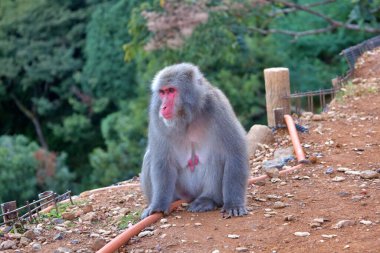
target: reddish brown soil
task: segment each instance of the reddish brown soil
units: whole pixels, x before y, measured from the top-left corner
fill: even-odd
[[[380,62],[379,58],[380,54],[380,47],[378,47],[371,51],[368,51],[363,54],[357,61],[355,66],[354,75],[355,77],[366,78],[373,78],[379,77],[380,69]]]

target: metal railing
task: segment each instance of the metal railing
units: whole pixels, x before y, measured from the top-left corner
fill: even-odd
[[[35,217],[40,215],[40,211],[48,206],[53,205],[58,215],[58,203],[66,199],[70,199],[71,204],[74,204],[71,195],[71,191],[69,190],[61,195],[59,195],[51,191],[46,192],[39,194],[40,199],[32,202],[26,201],[26,205],[22,206],[23,207],[16,208],[16,201],[12,201],[5,203],[1,204],[2,212],[3,212],[0,216],[3,220],[0,224],[0,226],[5,225],[3,224],[12,225],[17,222],[30,221],[34,221]],[[23,214],[20,216],[19,214]]]
[[[294,93],[287,97],[291,101],[291,105],[292,111],[297,114],[301,114],[303,108],[310,112],[316,112],[315,106],[318,106],[323,111],[327,110],[327,105],[333,100],[336,94],[340,90],[340,86],[335,88],[316,90],[318,91],[298,92]]]
[[[344,56],[350,68],[350,71],[354,71],[355,67],[356,60],[365,52],[373,49],[380,46],[380,35],[375,37],[374,37],[354,46],[348,48],[343,51],[339,54]]]

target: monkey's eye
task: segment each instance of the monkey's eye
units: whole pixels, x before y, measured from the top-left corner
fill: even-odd
[[[175,89],[173,88],[169,88],[168,91],[170,93],[174,93],[175,91]]]
[[[159,92],[160,95],[164,95],[165,93],[165,91],[160,89]]]

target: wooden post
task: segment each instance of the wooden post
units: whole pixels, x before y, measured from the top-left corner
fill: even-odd
[[[18,216],[18,211],[16,211],[17,207],[17,205],[16,201],[12,201],[8,202],[1,204],[1,208],[3,215],[4,213],[3,219],[4,223],[9,224],[17,220]]]
[[[277,108],[282,108],[284,114],[290,114],[290,89],[289,68],[270,68],[264,70],[264,74],[266,94],[266,103],[268,123],[268,127],[274,127],[278,124],[284,124],[284,121],[276,123],[275,118],[274,110],[279,109]]]

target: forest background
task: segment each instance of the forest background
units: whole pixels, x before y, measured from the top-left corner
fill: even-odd
[[[239,119],[247,130],[255,123],[265,123],[265,100],[263,70],[269,67],[286,67],[290,68],[292,91],[306,91],[331,87],[331,78],[345,73],[347,66],[343,57],[339,55],[342,50],[378,34],[380,30],[380,0],[318,0],[271,1],[259,0],[222,1],[212,0],[153,0],[149,1],[129,0],[0,0],[0,203],[12,200],[22,201],[35,199],[38,193],[47,190],[53,190],[60,193],[68,189],[78,193],[84,190],[108,185],[131,178],[139,173],[143,154],[147,141],[149,85],[155,73],[166,65],[182,62],[191,62],[199,66],[208,80],[223,90],[229,98]]]

